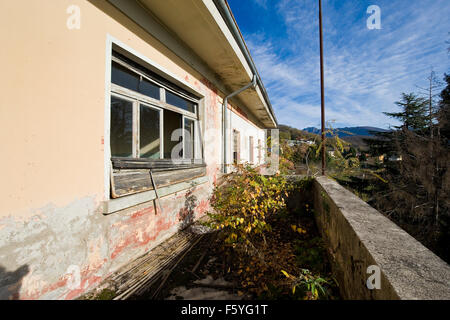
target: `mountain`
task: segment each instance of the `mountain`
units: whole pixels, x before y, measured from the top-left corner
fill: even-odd
[[[389,131],[381,128],[366,126],[359,126],[357,127],[349,127],[339,128],[333,129],[333,132],[339,136],[341,138],[346,137],[365,136],[363,137],[373,136],[373,132],[385,132]],[[321,135],[321,130],[317,128],[313,127],[307,127],[309,128],[304,128],[303,131]],[[332,135],[329,133],[327,133],[327,137],[329,137]]]
[[[306,131],[291,127],[286,125],[280,124],[278,128],[280,132],[280,139],[295,140],[299,140],[303,139],[310,140],[318,139],[317,135]]]

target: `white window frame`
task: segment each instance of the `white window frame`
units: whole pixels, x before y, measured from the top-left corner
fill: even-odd
[[[200,121],[198,113],[200,101],[178,92],[146,76],[144,73],[116,57],[112,56],[111,63],[115,62],[160,87],[160,99],[158,100],[138,92],[120,86],[111,82],[111,86],[110,95],[118,97],[133,102],[133,158],[129,159],[136,159],[140,158],[139,149],[139,123],[140,119],[139,114],[140,110],[139,106],[142,104],[160,111],[160,159],[164,159],[164,110],[169,110],[181,115],[182,127],[183,155],[182,159],[187,159],[186,156],[185,119],[194,121],[193,130],[193,139],[194,148],[192,151],[194,160],[199,160],[196,156],[198,148],[197,143],[197,127]],[[170,92],[194,103],[194,113],[166,103],[166,90]]]
[[[196,146],[195,158],[204,163],[205,159],[204,147],[202,138],[205,127],[205,95],[190,83],[186,81],[183,77],[176,74],[125,43],[108,33],[106,35],[104,67],[105,72],[104,83],[104,130],[101,139],[103,150],[104,165],[103,174],[104,179],[103,198],[106,204],[110,202],[111,184],[111,178],[113,169],[111,159],[110,137],[111,105],[111,89],[112,85],[111,81],[113,50],[115,50],[138,59],[142,62],[144,66],[157,73],[169,81],[192,93],[199,98],[199,103],[197,107],[198,122],[196,128],[197,135],[200,137]]]

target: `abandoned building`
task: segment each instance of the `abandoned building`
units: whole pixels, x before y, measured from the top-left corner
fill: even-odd
[[[113,272],[168,238],[189,222],[205,214],[213,184],[232,161],[247,162],[259,167],[264,162],[266,129],[276,128],[277,122],[264,87],[227,4],[223,1],[199,0],[172,1],[66,0],[60,1],[2,1],[0,5],[3,26],[0,32],[3,42],[2,59],[5,63],[2,72],[1,135],[9,141],[3,145],[2,165],[4,169],[0,218],[0,299],[73,299],[91,289]]]
[[[0,1],[2,50],[0,56],[3,63],[1,85],[3,94],[0,104],[0,134],[3,139],[1,165],[3,170],[0,208],[0,299],[76,299],[94,289],[125,266],[176,238],[187,225],[205,215],[210,208],[209,200],[214,185],[233,163],[249,163],[260,168],[268,162],[266,154],[277,150],[266,145],[268,137],[276,138],[277,121],[264,86],[226,0],[68,0],[48,1]],[[316,222],[326,243],[343,299],[450,299],[450,266],[386,217],[330,178],[322,176],[314,179],[312,191],[302,194],[313,202]],[[366,280],[377,267],[380,275],[380,288],[368,288]]]

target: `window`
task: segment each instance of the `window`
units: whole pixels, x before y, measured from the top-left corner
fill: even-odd
[[[154,160],[159,159],[173,160],[178,159],[195,160],[195,123],[198,119],[197,114],[197,103],[195,99],[181,89],[179,93],[175,93],[176,86],[172,84],[168,88],[167,81],[163,83],[158,81],[158,76],[153,74],[134,63],[130,63],[128,59],[117,53],[113,53],[111,85],[111,153],[112,157]]]
[[[262,150],[261,139],[258,139],[258,163],[261,164],[262,160],[262,156],[261,152]]]
[[[254,151],[253,138],[251,135],[249,138],[249,161],[252,165],[254,162]]]
[[[240,132],[236,130],[233,130],[233,162],[234,164],[238,164],[240,161]]]
[[[185,126],[184,124],[185,132],[185,143],[184,147],[185,153],[185,158],[188,159],[194,159],[194,138],[195,140],[194,133],[194,121],[190,119],[186,118],[185,119]]]
[[[186,180],[191,171],[198,176],[200,171],[193,169],[206,166],[200,156],[195,156],[202,153],[199,139],[198,98],[174,84],[122,55],[113,51],[111,66],[111,110],[110,133],[111,159],[113,165],[112,190],[113,197],[142,191],[153,188],[148,179],[148,175],[143,170],[169,171],[184,170],[182,174],[174,172],[172,177],[166,173],[164,177],[164,183],[170,184],[176,182],[176,174]],[[132,169],[134,172],[125,172]]]
[[[159,159],[160,157],[160,111],[149,106],[144,104],[140,104],[139,133],[139,150],[140,148],[139,156],[140,158]]]
[[[133,102],[113,96],[111,98],[111,154],[115,157],[131,157],[133,154],[133,131],[132,127],[133,119]]]

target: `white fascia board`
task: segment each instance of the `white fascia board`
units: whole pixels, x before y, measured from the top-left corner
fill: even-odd
[[[239,46],[224,20],[223,20],[222,16],[215,5],[213,1],[209,0],[202,0],[204,5],[208,10],[222,32],[233,49],[234,52],[240,61],[250,79],[249,82],[253,78],[253,74],[249,65],[248,64],[246,59],[239,47]]]
[[[259,98],[264,106],[268,115],[269,115],[272,122],[275,128],[277,127],[276,121],[275,120],[271,113],[267,104],[264,98],[260,88],[258,85],[256,88],[257,95],[258,93]]]

